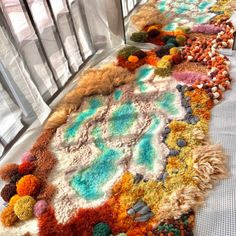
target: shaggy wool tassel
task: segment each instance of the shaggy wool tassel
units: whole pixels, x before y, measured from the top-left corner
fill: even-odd
[[[196,208],[202,204],[204,199],[204,195],[197,187],[191,186],[185,186],[179,188],[174,192],[170,195],[165,198],[162,203],[159,211],[156,215],[161,215],[161,219],[178,218],[183,214],[186,213],[192,209]]]
[[[197,148],[193,150],[193,159],[194,163],[193,167],[195,171],[196,174],[194,178],[198,187],[203,191],[208,191],[206,190],[212,189],[214,183],[218,180],[226,177],[227,175],[227,171],[226,164],[227,158],[220,145],[214,145],[208,144]]]

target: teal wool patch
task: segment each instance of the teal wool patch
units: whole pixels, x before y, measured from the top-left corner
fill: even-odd
[[[155,133],[155,131],[158,127],[160,123],[160,121],[156,116],[152,116],[152,121],[150,126],[146,133],[142,136],[137,145],[137,164],[139,164],[145,166],[148,170],[152,170],[153,168],[154,160],[158,157],[158,153],[157,153],[155,148],[153,145],[153,140]]]
[[[127,133],[132,126],[137,117],[137,112],[134,104],[130,101],[123,104],[114,111],[112,115],[111,119],[109,122],[109,130],[111,134],[115,136],[119,136]]]
[[[152,73],[154,73],[154,69],[150,67],[146,66],[144,66],[140,68],[137,73],[136,77],[136,81],[137,85],[142,93],[146,92],[148,88],[148,87],[145,83],[145,78],[151,74]]]
[[[173,93],[167,92],[165,93],[164,93],[161,99],[156,103],[158,107],[162,109],[172,115],[174,115],[178,114],[179,110],[175,107],[174,102],[176,98],[176,95]]]
[[[93,162],[89,167],[85,169],[78,172],[72,179],[70,183],[71,187],[82,197],[88,201],[96,200],[101,198],[106,194],[101,190],[102,186],[106,184],[112,177],[116,173],[117,169],[116,161],[122,157],[122,153],[117,149],[111,149],[106,146],[101,136],[101,132],[100,128],[94,128],[92,133],[95,139],[95,145],[100,149],[101,153]]]
[[[79,113],[72,125],[68,128],[67,129],[65,132],[64,138],[67,139],[73,138],[77,135],[76,134],[83,123],[87,121],[90,118],[97,112],[98,108],[102,106],[102,103],[100,99],[96,98],[91,98],[89,102],[89,106],[88,109],[84,110],[83,112]]]

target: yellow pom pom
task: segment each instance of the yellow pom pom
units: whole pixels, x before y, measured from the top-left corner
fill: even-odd
[[[17,217],[21,220],[26,220],[30,219],[33,215],[33,208],[36,202],[31,196],[24,196],[17,200],[14,206],[14,211]]]
[[[132,63],[135,63],[139,61],[139,58],[136,56],[131,55],[128,57],[128,61]]]
[[[180,52],[180,50],[176,47],[174,47],[170,49],[170,55],[173,55],[181,53]]]
[[[1,213],[0,217],[1,221],[4,225],[9,227],[14,225],[17,221],[18,219],[14,212],[13,207],[11,206],[7,206],[9,207],[4,208],[2,212]]]
[[[170,61],[165,60],[161,60],[157,62],[157,67],[160,68],[166,69],[167,68],[171,68],[171,64]]]
[[[158,30],[162,28],[162,25],[153,25],[149,27],[147,31],[148,32],[152,30]]]
[[[172,56],[170,55],[166,55],[162,57],[161,60],[167,61],[171,62],[172,60]]]
[[[16,195],[12,196],[9,202],[9,206],[14,206],[14,204],[15,204],[17,200],[21,198],[18,194],[14,194]]]

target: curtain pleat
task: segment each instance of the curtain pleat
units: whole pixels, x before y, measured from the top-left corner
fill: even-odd
[[[51,16],[45,0],[27,0],[31,13],[39,34],[40,39],[44,48],[46,55],[49,61],[55,78],[58,85],[61,87],[67,82],[71,75],[69,68],[68,62],[66,57],[64,51],[61,41]]]
[[[65,49],[65,52],[69,61],[70,68],[71,68],[73,73],[77,72],[79,68],[80,65],[82,65],[83,61],[80,50],[78,42],[75,34],[76,34],[73,27],[73,23],[66,4],[63,0],[51,0],[50,2],[56,24],[63,44]]]
[[[33,82],[34,82],[45,101],[47,101],[57,90],[57,86],[55,82],[51,71],[46,61],[45,55],[42,53],[42,49],[36,34],[29,19],[23,9],[18,0],[15,1],[10,5],[9,1],[4,0],[2,3],[2,7],[5,18],[0,14],[0,22],[3,24],[6,18],[6,23],[2,25],[8,35],[12,34],[14,38],[18,48],[24,59],[25,64],[26,64]]]
[[[89,30],[88,24],[84,10],[84,7],[82,2],[80,1],[71,1],[69,0],[68,3],[70,11],[75,28],[76,34],[84,59],[86,59],[95,52],[94,46],[93,46],[90,33]]]
[[[23,123],[22,125],[20,118],[21,116],[21,112],[20,110],[11,98],[3,87],[1,83],[0,84],[0,105],[1,103],[0,110],[0,127],[1,127],[0,131],[0,135],[1,141],[7,144],[14,138],[23,127]],[[0,142],[0,157],[3,152],[5,150],[3,146]]]
[[[1,61],[0,68],[2,76],[1,80],[6,84],[13,94],[18,105],[22,109],[22,113],[24,114],[26,122],[30,122],[36,118],[37,118],[42,122],[46,118],[50,111],[49,107],[46,105],[36,87],[32,81],[28,72],[25,67],[22,59],[19,55],[15,48],[8,37],[5,30],[2,28],[0,28],[0,55]]]

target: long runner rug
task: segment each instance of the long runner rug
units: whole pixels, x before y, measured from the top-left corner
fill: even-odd
[[[212,108],[220,102],[225,91],[230,89],[231,81],[229,74],[230,63],[227,57],[219,54],[218,48],[232,48],[234,28],[229,19],[235,4],[231,1],[161,1],[150,1],[138,9],[131,18],[132,24],[138,30],[131,35],[131,41],[142,43],[151,43],[157,45],[157,49],[147,51],[135,46],[125,46],[117,52],[117,58],[109,64],[87,70],[81,75],[77,86],[63,98],[45,124],[44,130],[31,149],[20,158],[21,164],[9,163],[0,168],[0,178],[7,183],[1,191],[1,196],[7,204],[1,213],[0,235],[39,235],[43,236],[56,235],[107,236],[112,235],[127,236],[188,236],[193,235],[195,217],[194,213],[203,202],[209,191],[217,181],[227,176],[227,158],[221,146],[211,143],[208,132]]]

